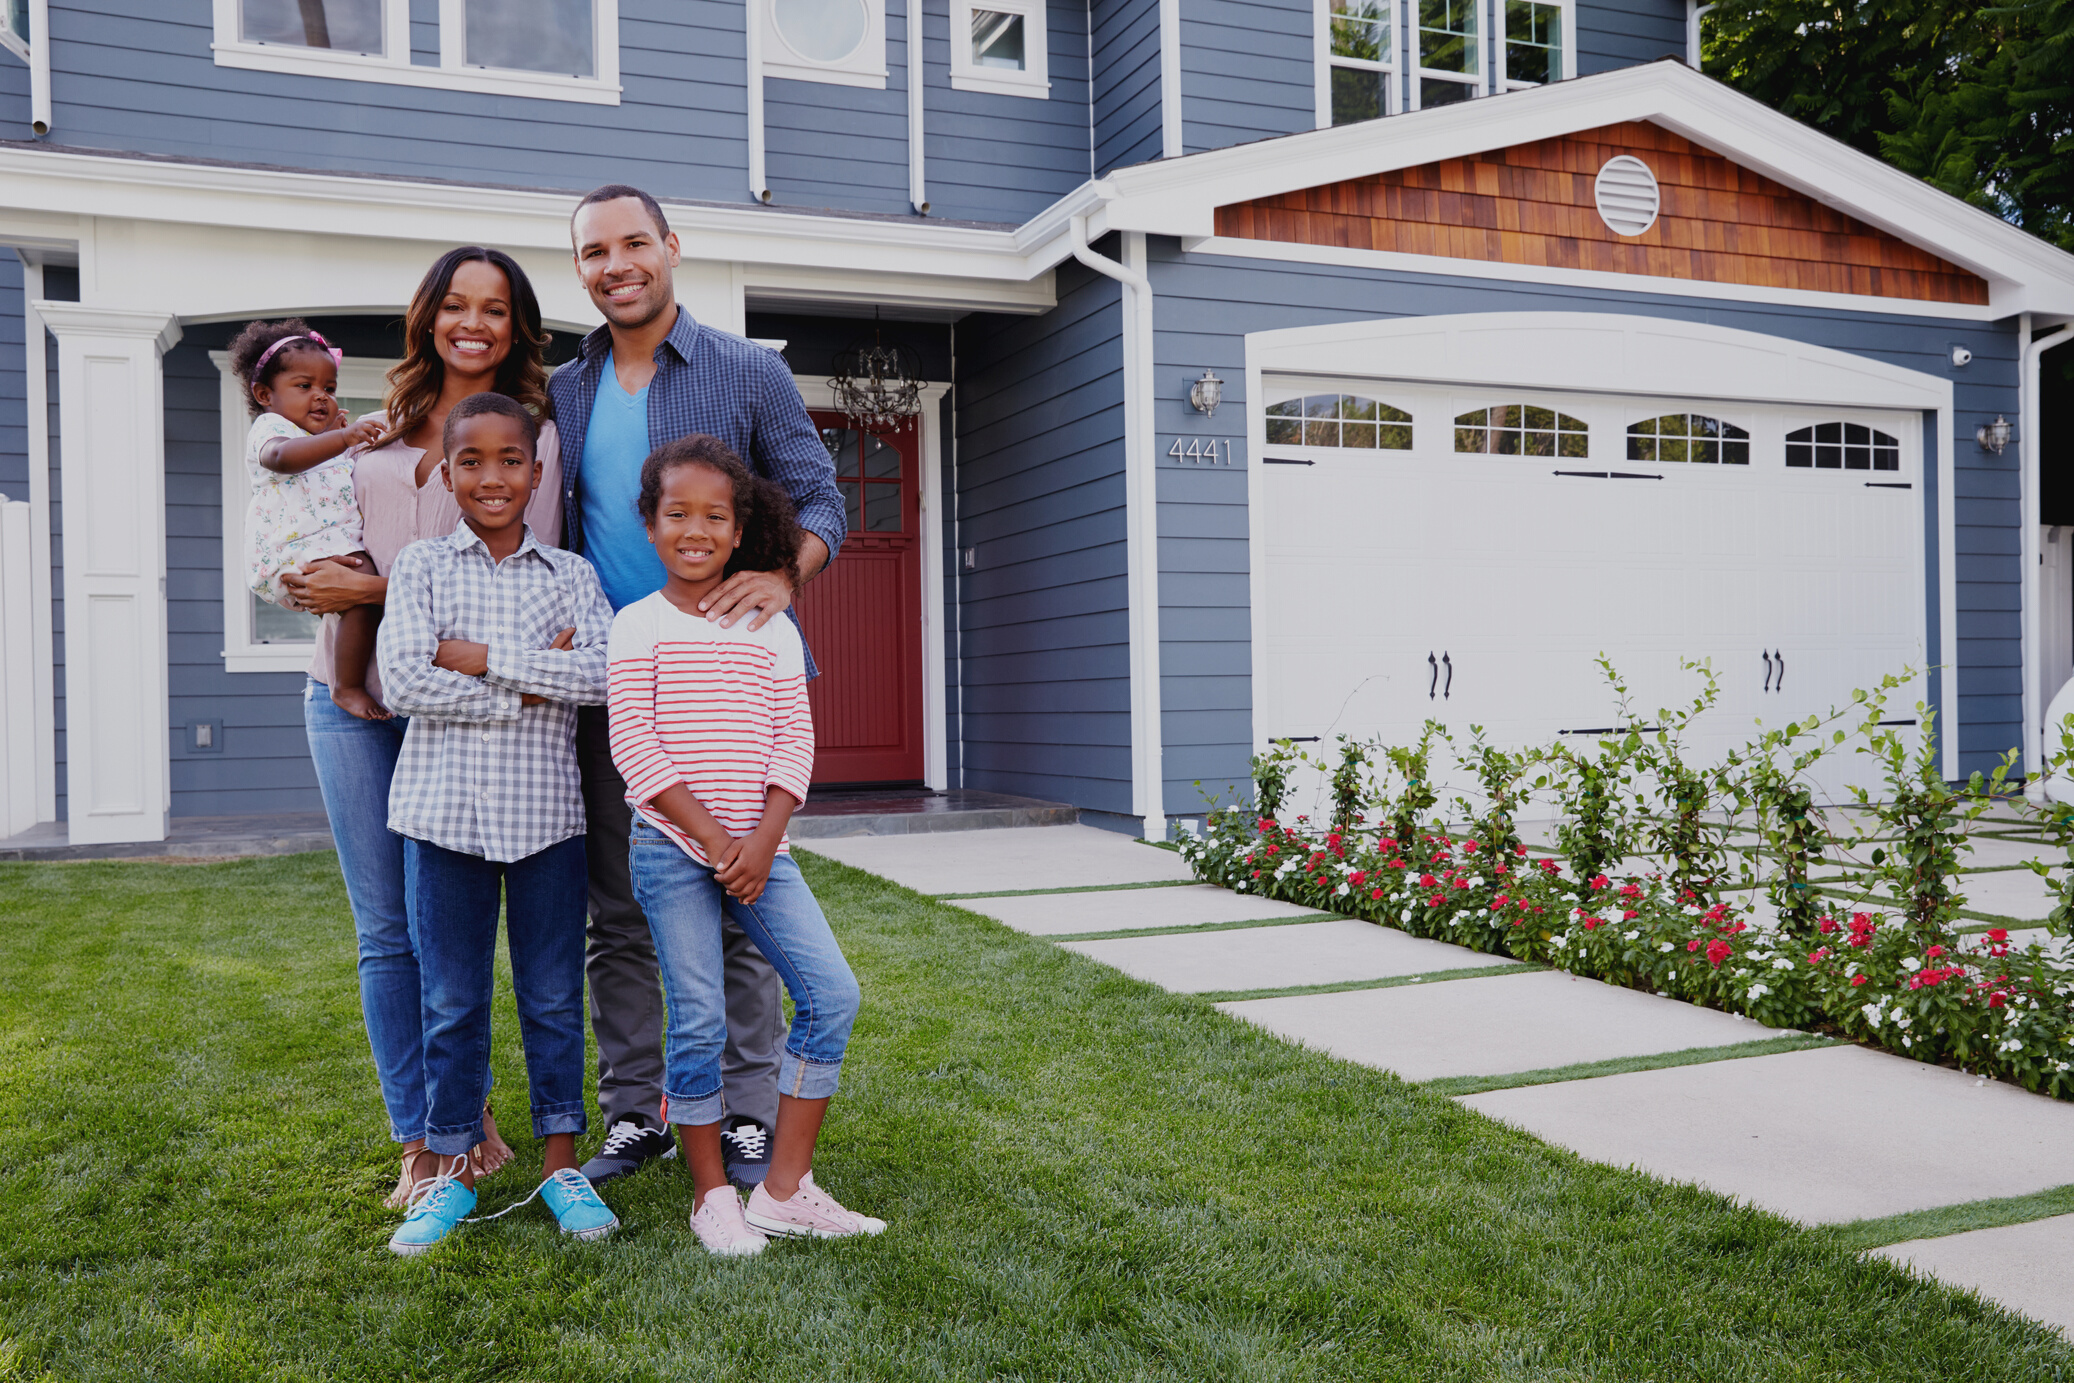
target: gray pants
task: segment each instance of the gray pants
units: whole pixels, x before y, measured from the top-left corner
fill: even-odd
[[[606,707],[580,707],[577,746],[588,825],[589,916],[586,955],[590,1016],[599,1054],[599,1103],[605,1127],[636,1114],[660,1126],[665,1008],[656,954],[648,923],[633,894],[628,860],[632,815],[622,778],[611,761]],[[777,1080],[784,1029],[781,982],[772,965],[731,919],[723,925],[723,947],[728,1038],[722,1059],[723,1095],[728,1116],[746,1115],[774,1128],[777,1111]]]

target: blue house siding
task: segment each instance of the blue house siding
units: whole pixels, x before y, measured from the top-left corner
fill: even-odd
[[[1093,811],[1123,815],[1132,811],[1120,311],[1118,286],[1069,261],[1058,269],[1058,307],[1038,319],[975,315],[958,324],[956,513],[960,545],[977,549],[977,568],[960,573],[964,786],[1066,801]]]
[[[1580,0],[1575,20],[1576,71],[1580,77],[1669,56],[1683,60],[1687,50],[1686,7],[1682,0]]]
[[[212,7],[204,0],[51,0],[53,146],[120,150],[394,176],[586,189],[608,180],[632,181],[670,198],[747,201],[744,8],[727,0],[623,0],[621,7],[622,104],[617,107],[259,72],[218,66],[212,61]],[[436,62],[436,0],[415,0],[414,47]],[[20,112],[5,134],[26,139],[26,103],[0,84],[0,111]],[[5,56],[0,67],[9,83],[20,63]]]
[[[1317,128],[1312,6],[1308,0],[1183,0],[1181,31],[1184,147],[1191,153]]]
[[[28,497],[29,465],[28,461],[25,336],[22,264],[11,250],[0,249],[0,493],[13,500],[25,501]]]
[[[1157,0],[1089,0],[1092,11],[1094,149],[1098,173],[1159,158],[1163,151],[1159,50],[1160,38]]]
[[[986,221],[1025,221],[1093,175],[1092,129],[1089,118],[1089,12],[1086,3],[1052,0],[1046,12],[1049,97],[1044,99],[955,90],[950,86],[948,5],[929,5],[924,18],[928,78],[925,119],[926,175],[933,216]]]
[[[1179,466],[1163,453],[1176,437],[1231,438],[1235,461],[1244,466],[1243,335],[1252,331],[1350,321],[1488,311],[1604,311],[1704,322],[1839,349],[1955,381],[1954,454],[1958,647],[1948,653],[1958,665],[1961,772],[1990,765],[2020,737],[2019,544],[2016,453],[1992,456],[1973,443],[1974,428],[2016,408],[2018,365],[2011,326],[1577,288],[1517,284],[1425,274],[1181,254],[1175,241],[1153,240],[1149,255],[1156,300],[1162,563],[1162,694],[1168,717],[1167,808],[1181,813],[1194,801],[1190,780],[1242,782],[1250,750],[1250,703],[1229,695],[1250,669],[1250,619],[1242,591],[1227,604],[1215,595],[1226,578],[1238,581],[1246,570],[1246,530],[1228,525],[1220,511],[1232,505],[1217,468]],[[1184,384],[1207,365],[1225,379],[1227,405],[1210,421],[1186,408]],[[1953,371],[1947,349],[1956,342],[1974,350],[1973,364]]]

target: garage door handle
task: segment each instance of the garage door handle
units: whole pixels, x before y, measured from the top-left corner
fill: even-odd
[[[1429,650],[1428,660],[1431,673],[1429,680],[1429,700],[1434,699],[1438,681],[1439,669],[1437,661]]]
[[[1865,488],[1886,488],[1911,489],[1913,484],[1902,482],[1865,482]]]
[[[1451,661],[1447,653],[1443,652],[1441,661],[1446,670],[1446,681],[1442,690],[1442,698],[1447,700],[1451,695],[1452,675],[1453,671]]]
[[[1637,479],[1660,480],[1664,477],[1660,474],[1610,472],[1609,477],[1615,479]]]
[[[1763,692],[1770,692],[1773,675],[1773,667],[1771,653],[1765,649],[1762,654],[1766,669]]]
[[[1786,665],[1782,651],[1775,651],[1774,655],[1778,668],[1778,674],[1777,683],[1773,690],[1782,692]]]
[[[1262,459],[1264,464],[1287,465],[1298,465],[1309,466],[1317,464],[1314,460],[1306,459],[1299,459],[1264,457]]]
[[[1609,473],[1604,471],[1577,471],[1555,470],[1553,474],[1559,477],[1592,478],[1604,479],[1609,477]]]

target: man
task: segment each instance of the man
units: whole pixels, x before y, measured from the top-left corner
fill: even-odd
[[[576,271],[607,324],[585,337],[579,358],[557,369],[548,386],[560,435],[567,545],[593,562],[614,611],[661,589],[665,574],[635,510],[641,466],[654,447],[701,432],[722,439],[754,469],[785,486],[805,531],[799,567],[802,584],[822,569],[842,542],[848,526],[831,459],[781,357],[763,347],[699,324],[675,300],[672,274],[680,247],[655,199],[639,189],[614,183],[591,192],[578,204],[571,223]],[[585,707],[578,724],[578,755],[588,821],[589,917],[586,962],[592,1024],[599,1051],[599,1102],[609,1133],[600,1151],[581,1171],[596,1185],[676,1152],[661,1113],[663,1005],[657,961],[646,919],[634,899],[627,862],[631,813],[609,751],[606,708]],[[781,981],[747,936],[729,922],[723,935],[729,1039],[722,1066],[728,1175],[746,1188],[763,1179],[775,1113],[783,1021]],[[757,628],[783,611],[792,618],[793,587],[778,573],[741,572],[702,602],[707,619]],[[818,673],[808,652],[808,678]]]

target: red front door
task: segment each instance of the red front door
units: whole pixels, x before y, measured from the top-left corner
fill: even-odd
[[[798,605],[803,631],[821,675],[808,685],[817,738],[814,783],[919,782],[924,774],[919,511],[920,469],[919,427],[914,420],[889,433],[861,434],[842,413],[814,411],[813,416],[831,452],[848,513],[848,535],[835,562],[801,594]]]

